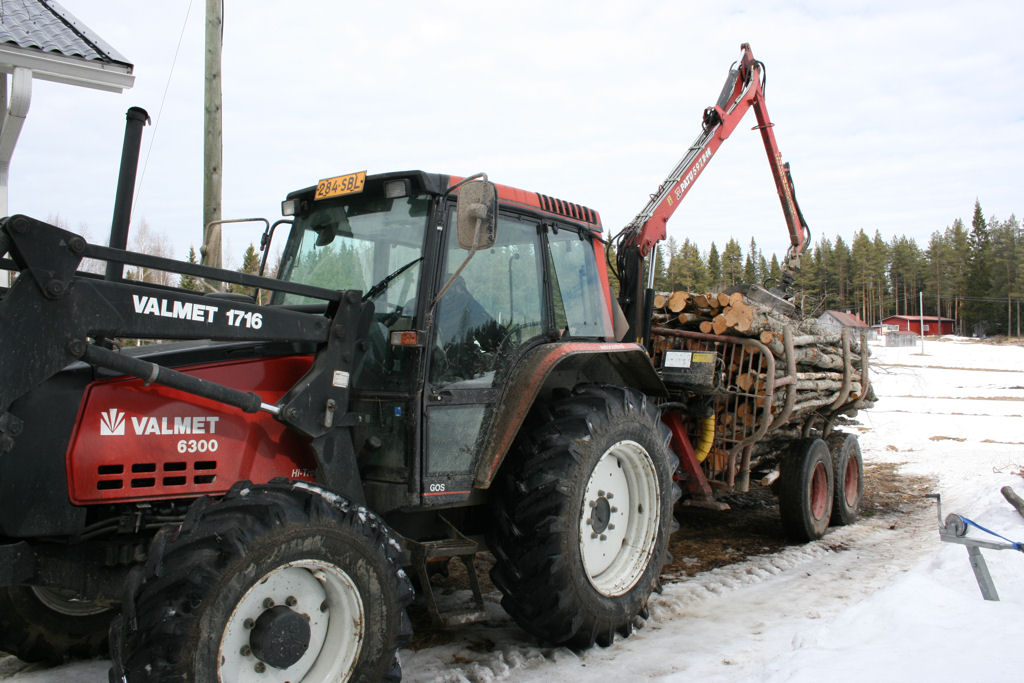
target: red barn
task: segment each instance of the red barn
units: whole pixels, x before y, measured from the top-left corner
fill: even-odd
[[[925,315],[923,319],[924,325],[924,334],[930,336],[953,334],[953,319]],[[898,330],[921,334],[921,316],[895,315],[884,319],[881,324],[897,326]]]

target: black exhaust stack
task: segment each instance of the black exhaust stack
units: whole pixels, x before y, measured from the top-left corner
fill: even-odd
[[[143,126],[150,122],[150,117],[144,109],[132,106],[126,113],[126,124],[109,243],[109,247],[122,250],[126,250],[132,208]],[[123,264],[108,261],[105,274],[105,280],[118,281],[123,280]]]

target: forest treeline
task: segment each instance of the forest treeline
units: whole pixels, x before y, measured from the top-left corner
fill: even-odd
[[[892,315],[922,315],[920,303],[923,294],[924,315],[951,318],[958,335],[1022,335],[1021,300],[1024,296],[1024,233],[1014,214],[1005,220],[984,216],[980,202],[976,202],[969,227],[959,218],[943,230],[934,232],[924,246],[905,236],[884,239],[877,230],[871,237],[862,228],[849,239],[822,237],[806,248],[794,289],[803,300],[806,313],[816,315],[825,310],[851,311],[870,325]],[[732,237],[721,251],[714,242],[705,253],[687,238],[681,243],[671,237],[661,247],[655,263],[655,290],[709,291],[737,284],[757,283],[769,287],[777,286],[782,272],[779,258],[773,253],[768,260],[752,238],[746,250]]]

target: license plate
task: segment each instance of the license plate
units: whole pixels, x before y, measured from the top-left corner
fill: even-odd
[[[364,190],[366,171],[359,172],[320,180],[317,185],[314,200],[318,200],[345,195],[360,193]]]

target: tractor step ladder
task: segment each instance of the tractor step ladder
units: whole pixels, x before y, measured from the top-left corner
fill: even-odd
[[[453,538],[421,542],[407,541],[414,569],[418,578],[421,592],[432,620],[437,625],[450,627],[480,622],[487,618],[479,579],[474,562],[475,555],[483,549],[479,543],[460,534],[461,538]],[[473,606],[467,609],[454,609],[442,611],[439,606],[430,579],[430,565],[439,561],[446,562],[456,556],[465,567],[472,594]]]

